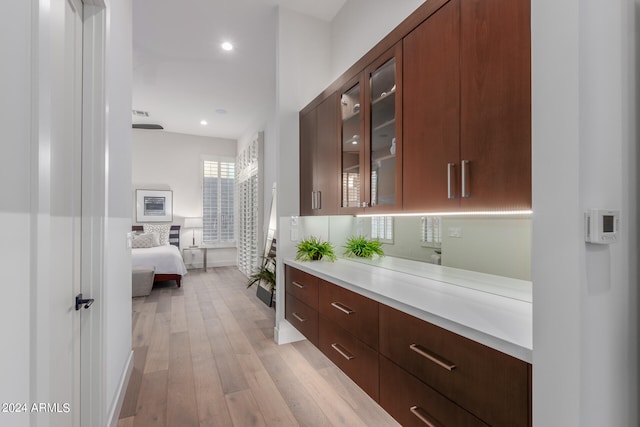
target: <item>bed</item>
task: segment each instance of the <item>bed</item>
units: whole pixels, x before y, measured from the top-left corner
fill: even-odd
[[[163,244],[156,246],[140,248],[134,247],[132,250],[132,267],[140,267],[153,266],[155,269],[154,283],[174,280],[179,288],[181,285],[181,279],[187,272],[179,247],[180,243],[180,225],[171,225],[168,234],[168,244]],[[132,231],[139,233],[144,231],[143,225],[133,225]]]

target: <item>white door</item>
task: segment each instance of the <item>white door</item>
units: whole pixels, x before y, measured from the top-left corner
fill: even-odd
[[[53,0],[51,4],[52,19],[50,68],[51,100],[51,123],[49,173],[49,209],[50,213],[49,232],[50,287],[48,291],[50,303],[49,322],[49,403],[55,405],[43,413],[53,426],[80,427],[81,396],[80,389],[80,325],[86,309],[76,310],[75,297],[81,292],[82,240],[81,236],[82,198],[82,66],[83,7],[81,0]]]

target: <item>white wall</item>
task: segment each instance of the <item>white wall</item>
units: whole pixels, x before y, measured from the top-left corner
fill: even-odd
[[[534,299],[533,405],[535,426],[638,426],[638,376],[637,173],[636,127],[637,99],[635,76],[638,68],[635,51],[637,36],[635,18],[638,13],[637,2],[557,1],[532,1],[532,10],[533,226],[532,268]],[[610,246],[598,247],[585,244],[583,234],[583,211],[591,206],[621,210],[622,230],[619,242]]]
[[[131,226],[131,199],[125,196],[130,192],[131,174],[131,116],[132,54],[132,17],[131,2],[127,0],[110,0],[108,4],[109,10],[107,33],[107,68],[106,79],[108,112],[106,127],[107,136],[105,154],[106,159],[105,188],[107,192],[105,219],[105,240],[103,274],[104,324],[104,369],[105,386],[104,403],[106,410],[105,417],[112,422],[119,417],[119,405],[126,391],[125,375],[130,363],[132,322],[131,301],[131,260],[126,238]]]
[[[134,199],[136,189],[157,189],[173,191],[173,224],[184,225],[184,217],[202,217],[202,173],[201,164],[203,156],[224,157],[235,160],[237,152],[237,140],[189,135],[161,131],[133,129],[132,134],[132,178],[130,186],[130,200]],[[235,247],[209,250],[207,262],[207,266],[237,265],[237,252]],[[181,248],[187,247],[192,244],[192,231],[182,229],[181,238]],[[203,255],[199,250],[192,266],[199,268],[203,267]],[[196,231],[196,245],[201,243],[202,231]],[[129,213],[135,224],[135,202]]]
[[[277,160],[278,204],[278,215],[297,215],[299,210],[299,111],[330,83],[329,24],[325,22],[281,7],[278,18],[276,104],[276,124],[279,156]]]
[[[389,33],[401,22],[421,5],[425,0],[385,0],[372,2],[371,0],[347,0],[343,7],[336,15],[331,24],[331,81],[335,80]]]

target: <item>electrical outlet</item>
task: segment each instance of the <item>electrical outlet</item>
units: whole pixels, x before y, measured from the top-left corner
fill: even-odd
[[[462,228],[460,227],[449,227],[448,230],[448,235],[449,237],[458,238],[462,238]]]

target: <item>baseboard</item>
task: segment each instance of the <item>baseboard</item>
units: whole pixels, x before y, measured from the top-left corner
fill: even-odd
[[[307,339],[295,328],[286,320],[283,319],[278,322],[274,328],[274,336],[276,343],[280,345],[299,341]]]
[[[118,387],[116,398],[113,400],[114,404],[110,410],[109,413],[107,426],[112,427],[116,427],[117,425],[129,382],[134,364],[134,352],[132,350],[127,361],[124,372]]]

